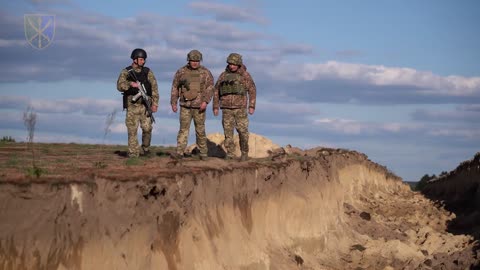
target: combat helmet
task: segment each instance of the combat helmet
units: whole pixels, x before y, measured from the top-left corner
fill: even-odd
[[[202,53],[200,51],[196,50],[191,50],[187,55],[187,61],[202,61]]]
[[[227,57],[227,61],[225,61],[229,64],[232,64],[240,66],[243,64],[242,60],[242,56],[240,54],[236,53],[232,53]]]
[[[147,58],[147,54],[146,51],[140,48],[137,48],[133,50],[131,54],[131,59],[135,59],[140,58],[146,59]]]

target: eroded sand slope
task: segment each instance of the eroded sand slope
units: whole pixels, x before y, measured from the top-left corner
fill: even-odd
[[[362,154],[353,151],[319,148],[302,151],[288,147],[272,153],[270,158],[254,159],[243,163],[212,158],[205,162],[193,158],[176,161],[166,157],[155,157],[135,172],[134,177],[109,171],[93,172],[64,180],[59,178],[29,181],[10,181],[5,178],[0,183],[0,269],[209,269],[239,269],[243,270],[278,269],[466,269],[478,262],[474,238],[467,235],[454,235],[447,232],[447,222],[455,216],[437,207],[429,200],[417,193],[413,193],[400,179]]]

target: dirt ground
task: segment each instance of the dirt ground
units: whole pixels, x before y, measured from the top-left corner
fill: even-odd
[[[141,176],[156,175],[176,171],[176,162],[169,157],[176,150],[172,147],[152,146],[150,155],[132,159],[127,157],[127,146],[121,145],[109,145],[67,144],[21,143],[1,142],[0,147],[0,181],[38,181],[50,179],[65,180],[71,180],[92,179],[93,175],[114,180],[123,180]],[[207,168],[215,168],[229,163],[224,161],[225,151],[223,144],[223,135],[217,134],[208,134],[208,142],[210,161],[200,163]],[[249,156],[259,161],[268,160],[268,151],[279,148],[279,146],[259,135],[251,133],[250,138],[251,149]],[[188,166],[192,171],[196,170],[199,159],[195,151],[196,144],[189,146],[186,150],[190,155],[182,160],[181,163]],[[237,149],[238,147],[238,137],[236,137]],[[241,156],[238,151],[237,156]]]
[[[457,216],[421,194],[414,192],[396,176],[361,153],[342,149],[316,148],[304,150],[289,146],[277,149],[261,149],[267,156],[251,158],[248,162],[228,161],[216,156],[202,162],[196,155],[179,160],[171,159],[172,147],[152,147],[150,156],[131,159],[126,157],[126,146],[109,145],[49,144],[1,143],[0,148],[0,269],[169,269],[237,269],[244,270],[293,269],[479,269],[478,240],[473,235],[450,231],[448,226]]]
[[[53,180],[68,181],[87,181],[92,180],[94,176],[118,181],[129,180],[139,177],[147,177],[151,175],[174,173],[179,170],[175,165],[179,163],[170,157],[170,153],[175,151],[174,147],[152,146],[150,155],[137,158],[127,158],[127,146],[113,145],[53,144],[36,143],[32,145],[24,143],[7,143],[0,146],[0,181],[27,182],[40,182]],[[197,170],[196,166],[200,163],[199,157],[194,154],[181,160],[182,164],[187,166],[192,172]],[[203,168],[216,167],[227,163],[221,158],[212,157],[206,162],[201,162]]]

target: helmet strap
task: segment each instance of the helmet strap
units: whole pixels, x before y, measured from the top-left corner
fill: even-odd
[[[142,66],[138,64],[138,58],[134,58],[136,59],[133,59],[133,63],[138,67],[143,67],[143,64]],[[146,63],[146,60],[145,61]]]

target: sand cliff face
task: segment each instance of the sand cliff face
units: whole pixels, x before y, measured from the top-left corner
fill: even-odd
[[[448,225],[450,231],[458,233],[466,233],[474,236],[477,240],[480,239],[480,151],[470,160],[462,162],[457,168],[443,176],[432,180],[428,183],[422,191],[427,197],[436,201],[450,211],[452,211],[457,216]]]
[[[135,172],[134,176],[94,173],[89,176],[63,180],[59,178],[41,181],[0,181],[0,269],[232,269],[250,270],[277,269],[465,269],[478,262],[472,236],[451,234],[446,231],[447,222],[455,217],[448,212],[434,206],[431,201],[412,191],[397,177],[357,152],[334,149],[317,148],[306,151],[287,149],[265,159],[256,159],[243,163],[212,158],[205,162],[192,159],[173,161],[166,157],[156,160],[153,168],[145,167],[148,173]]]

